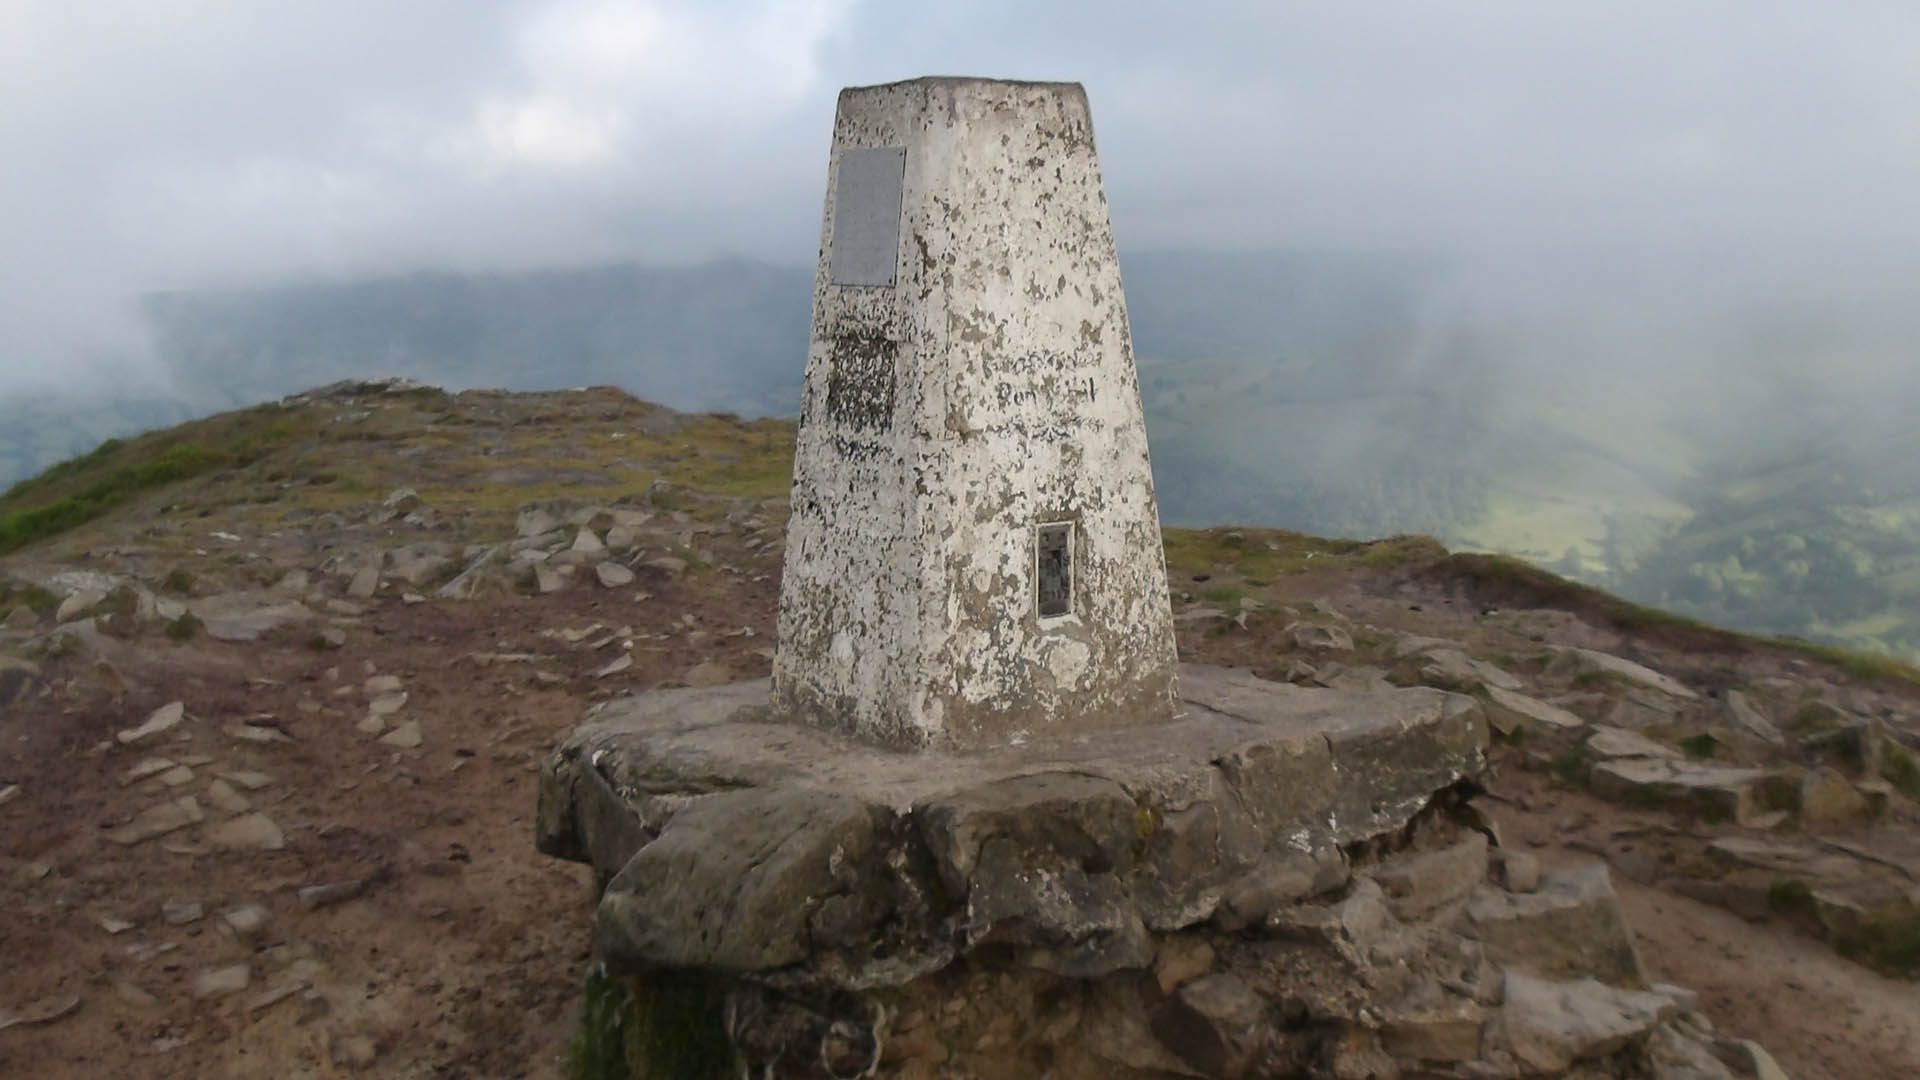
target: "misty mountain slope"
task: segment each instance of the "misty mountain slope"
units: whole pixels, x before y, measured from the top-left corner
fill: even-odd
[[[1920,386],[1904,362],[1911,318],[1840,319],[1675,292],[1650,309],[1606,291],[1608,277],[1570,262],[1537,262],[1496,272],[1402,254],[1172,253],[1129,255],[1123,263],[1161,512],[1169,524],[1252,523],[1327,535],[1431,534],[1452,545],[1513,553],[1632,597],[1735,626],[1920,654],[1920,451],[1908,415]],[[172,378],[166,389],[126,386],[100,394],[0,399],[0,484],[127,434],[345,379],[404,375],[435,385],[552,388],[606,383],[680,409],[791,416],[804,366],[811,271],[732,261],[677,269],[628,266],[483,275],[448,274],[150,297],[155,349]]]
[[[148,301],[159,357],[191,400],[225,394],[229,406],[278,396],[346,377],[404,376],[439,385],[527,389],[599,384],[618,385],[674,406],[761,415],[790,413],[796,407],[810,313],[810,282],[796,270],[738,261],[679,268],[613,267],[474,276],[446,274],[240,292],[167,294]]]

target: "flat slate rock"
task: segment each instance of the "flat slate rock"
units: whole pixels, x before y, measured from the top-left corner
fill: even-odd
[[[1774,775],[1767,770],[1700,764],[1673,758],[1630,757],[1601,762],[1593,767],[1589,779],[1590,789],[1603,798],[1640,804],[1690,801],[1743,825],[1752,825],[1762,811],[1758,789]]]
[[[1634,758],[1661,758],[1678,759],[1684,757],[1679,751],[1633,731],[1606,725],[1595,725],[1593,732],[1585,744],[1589,752],[1602,759]]]
[[[276,851],[285,848],[284,835],[278,824],[264,814],[255,812],[243,815],[209,828],[206,834],[208,841],[219,847]]]
[[[1501,1013],[1505,1037],[1515,1058],[1533,1074],[1558,1074],[1580,1059],[1600,1057],[1626,1046],[1628,1042],[1652,1031],[1667,1015],[1677,1011],[1669,998],[1656,994],[1606,986],[1592,979],[1554,982],[1511,971],[1506,975]]]
[[[1035,963],[1085,977],[1151,963],[1147,931],[1167,932],[1203,921],[1262,865],[1396,832],[1442,790],[1485,771],[1487,736],[1483,710],[1474,699],[1422,687],[1359,695],[1273,683],[1227,669],[1184,664],[1180,677],[1186,714],[1170,721],[972,752],[894,752],[772,716],[768,680],[648,692],[603,703],[555,749],[543,768],[537,834],[540,850],[614,874],[597,917],[602,948],[621,961],[748,972],[800,966],[839,986],[875,985],[906,969],[933,970],[980,942],[1006,943],[1037,951]],[[883,932],[891,946],[885,961],[855,954]]]
[[[184,796],[149,807],[136,815],[129,823],[114,830],[109,834],[112,840],[126,847],[204,821],[204,813],[193,796]]]
[[[311,620],[316,617],[314,612],[301,603],[269,590],[254,590],[219,595],[191,601],[188,609],[202,622],[204,633],[217,640],[236,642],[250,642],[279,627]]]
[[[175,701],[154,710],[143,723],[134,728],[118,732],[116,738],[122,745],[134,745],[146,742],[170,731],[179,725],[186,715],[183,702]]]
[[[1499,708],[1526,719],[1552,727],[1567,729],[1574,729],[1584,726],[1586,722],[1579,716],[1559,707],[1524,694],[1489,683],[1486,689],[1490,702]]]
[[[1612,675],[1626,681],[1684,700],[1698,700],[1699,695],[1671,676],[1618,656],[1592,649],[1570,647],[1561,650],[1555,666],[1582,672]]]
[[[1546,872],[1532,891],[1520,892],[1481,887],[1462,911],[1462,930],[1482,943],[1488,958],[1500,966],[1550,976],[1576,971],[1615,985],[1642,985],[1646,979],[1634,939],[1620,908],[1605,863],[1593,863]]]

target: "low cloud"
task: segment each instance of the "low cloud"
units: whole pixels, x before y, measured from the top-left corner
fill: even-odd
[[[1173,13],[1161,4],[935,3],[426,0],[400,5],[361,0],[265,5],[237,0],[0,0],[0,231],[0,389],[141,369],[135,298],[142,291],[438,269],[505,269],[621,260],[688,261],[728,254],[805,264],[814,252],[832,99],[838,87],[938,72],[1083,80],[1092,94],[1119,239],[1126,250],[1285,247],[1473,253],[1590,249],[1633,254],[1710,293],[1730,278],[1768,277],[1795,295],[1889,293],[1920,244],[1919,13],[1907,5],[1853,0],[1825,5],[1719,0],[1683,5],[1640,0],[1590,7],[1479,0],[1444,5],[1219,3]]]

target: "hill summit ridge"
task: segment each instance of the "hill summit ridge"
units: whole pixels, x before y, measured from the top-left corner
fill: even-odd
[[[0,1043],[0,1064],[39,1075],[88,1059],[105,1075],[188,1075],[221,1067],[241,1030],[251,1052],[407,1069],[457,1066],[492,1074],[551,1067],[573,1019],[582,962],[577,921],[553,918],[589,895],[586,874],[533,854],[534,768],[589,704],[642,688],[711,686],[768,673],[794,433],[788,422],[678,413],[610,389],[460,392],[389,381],[341,383],[106,445],[17,486],[0,501],[0,829],[18,948],[49,959],[22,972],[0,1003],[13,1022],[46,1025],[35,1043]],[[1755,1072],[1737,1033],[1759,1032],[1793,1075],[1893,1075],[1913,1060],[1914,973],[1920,969],[1920,682],[1900,663],[1732,634],[1635,606],[1507,559],[1452,554],[1426,539],[1329,540],[1269,529],[1166,530],[1166,556],[1181,657],[1275,680],[1363,693],[1419,684],[1477,696],[1498,733],[1487,783],[1508,875],[1602,857],[1619,883],[1652,978],[1692,983],[1731,1069]],[[154,1034],[140,1059],[109,1052],[128,1016]],[[1792,1007],[1772,984],[1787,957],[1806,974]],[[1851,1016],[1847,1040],[1827,1038],[1833,1015]]]

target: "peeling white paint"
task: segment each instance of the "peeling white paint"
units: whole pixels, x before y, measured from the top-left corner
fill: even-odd
[[[1175,712],[1174,644],[1160,535],[1121,284],[1085,97],[1078,85],[925,79],[841,93],[831,155],[774,666],[775,702],[797,716],[895,746],[977,747],[1006,744],[1015,732],[1079,731],[1168,718]],[[839,164],[848,149],[903,148],[893,285],[836,285],[832,270],[836,215],[859,222],[858,243],[893,235],[875,224],[874,172],[887,155],[866,154],[858,183],[840,191]],[[1041,525],[1071,525],[1045,538]]]

